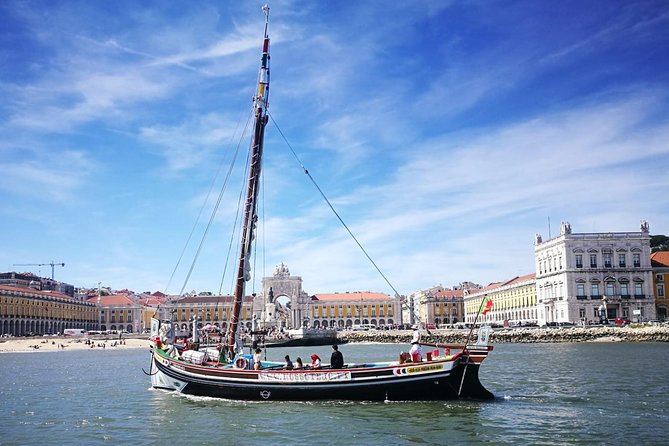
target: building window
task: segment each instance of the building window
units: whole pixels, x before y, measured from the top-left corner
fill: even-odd
[[[664,284],[660,283],[658,283],[657,286],[657,297],[662,298],[664,297]]]
[[[618,255],[619,261],[619,267],[625,267],[626,265],[626,258],[625,254],[620,254]]]
[[[584,298],[586,297],[585,292],[585,284],[580,283],[578,284],[577,285],[577,298]]]
[[[576,268],[583,268],[583,261],[582,254],[576,254]]]
[[[591,254],[590,257],[590,267],[592,268],[596,268],[597,266],[597,255],[595,254]]]
[[[663,282],[663,278],[664,278],[663,274],[656,274],[656,281],[659,282]]]
[[[626,283],[621,283],[620,286],[621,296],[625,297],[629,297],[629,293],[628,284]]]
[[[640,254],[638,253],[634,253],[633,255],[633,259],[634,267],[640,267],[641,265],[640,258]]]
[[[607,282],[606,285],[606,295],[611,296],[612,296],[615,294],[614,283],[612,282]]]
[[[634,284],[635,292],[635,297],[643,296],[643,284],[641,283],[636,283]]]
[[[591,297],[598,297],[600,296],[599,289],[599,284],[595,283],[591,284]]]
[[[584,319],[586,316],[586,310],[584,308],[580,308],[582,309],[579,309],[579,317],[580,319]]]
[[[610,253],[604,253],[604,266],[607,268],[611,268],[612,266],[612,254]]]

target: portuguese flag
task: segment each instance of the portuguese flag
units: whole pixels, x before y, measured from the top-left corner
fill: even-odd
[[[486,295],[483,302],[481,306],[481,314],[485,315],[491,310],[493,306],[493,302],[492,298]]]

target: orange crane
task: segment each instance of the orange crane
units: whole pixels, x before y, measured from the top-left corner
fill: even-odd
[[[53,281],[54,277],[54,268],[55,266],[59,266],[64,267],[66,263],[54,263],[53,261],[50,263],[30,264],[13,264],[13,266],[51,266],[52,273],[51,278]]]

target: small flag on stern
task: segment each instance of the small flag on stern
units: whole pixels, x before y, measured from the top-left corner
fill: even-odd
[[[492,298],[486,295],[484,299],[484,302],[481,308],[482,308],[482,314],[485,315],[491,310],[493,306],[493,302]]]

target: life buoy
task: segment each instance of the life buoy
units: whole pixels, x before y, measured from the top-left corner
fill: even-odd
[[[248,366],[248,361],[247,359],[243,357],[240,357],[236,359],[234,363],[234,367],[237,369],[246,369]]]

